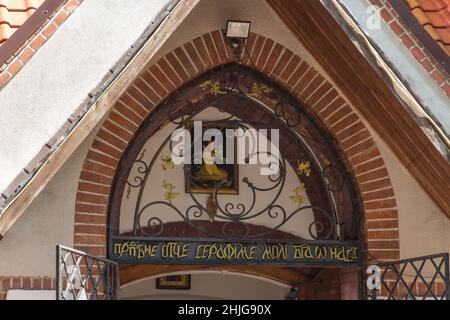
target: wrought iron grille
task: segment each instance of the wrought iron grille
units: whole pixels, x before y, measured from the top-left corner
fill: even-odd
[[[280,89],[248,70],[234,66],[230,66],[206,78],[199,79],[198,83],[166,101],[155,113],[153,122],[149,120],[141,135],[146,137],[146,132],[158,131],[170,123],[177,126],[177,129],[184,128],[201,112],[211,106],[233,115],[227,119],[215,120],[216,125],[231,126],[245,130],[251,128],[279,128],[283,143],[279,163],[272,163],[280,169],[277,175],[268,176],[270,187],[262,187],[257,185],[247,177],[242,178],[242,187],[252,195],[252,201],[246,204],[238,197],[231,202],[221,200],[229,198],[215,191],[212,192],[210,210],[206,204],[200,202],[190,188],[186,188],[192,204],[185,210],[174,205],[170,199],[146,203],[143,196],[146,191],[147,184],[155,184],[149,178],[153,169],[158,168],[160,159],[164,157],[163,150],[169,144],[171,153],[173,147],[170,134],[150,159],[144,158],[145,150],[140,153],[139,142],[132,145],[132,150],[127,150],[127,158],[124,165],[129,172],[136,172],[123,182],[124,175],[120,175],[114,197],[121,200],[124,189],[128,197],[134,192],[138,193],[136,202],[132,235],[148,237],[167,237],[170,232],[170,225],[162,221],[157,214],[164,208],[181,222],[186,224],[200,236],[230,239],[255,239],[267,237],[276,238],[281,237],[277,233],[297,216],[313,211],[314,219],[308,227],[308,238],[319,240],[353,240],[358,238],[358,221],[354,221],[359,215],[357,200],[353,193],[350,180],[333,149],[330,142],[304,112],[297,102],[282,94]],[[310,205],[300,205],[297,210],[289,211],[277,202],[284,188],[288,162],[293,167],[300,166],[296,173],[301,179],[302,187],[312,201]],[[270,222],[270,227],[263,231],[250,229],[249,225],[263,216]],[[208,216],[220,221],[223,225],[215,231],[200,224],[198,220],[207,220]],[[112,205],[112,222],[117,221],[120,205]],[[262,209],[255,209],[255,203],[267,205]],[[109,229],[118,232],[118,225],[112,225]],[[245,110],[253,110],[252,115],[245,114]],[[169,119],[161,124],[156,119]],[[185,166],[185,170],[189,171],[191,167]],[[307,173],[300,165],[306,166]],[[289,154],[286,159],[282,153]],[[257,120],[255,112],[259,112]]]
[[[376,264],[380,268],[379,280],[372,274],[368,280],[373,284],[378,280],[380,285],[368,290],[367,299],[394,300],[450,300],[450,294],[449,259],[449,253],[438,254]]]
[[[91,255],[84,252],[58,245],[56,249],[57,259],[57,293],[57,300],[118,300],[118,264],[112,261]]]
[[[199,253],[211,247],[216,263],[237,264],[271,264],[286,265],[294,263],[341,266],[351,264],[360,266],[361,203],[350,175],[332,139],[323,126],[308,113],[309,108],[300,104],[296,98],[257,72],[237,65],[227,65],[211,71],[173,93],[146,118],[126,150],[114,179],[109,216],[109,258],[124,263],[180,263],[197,264],[212,263],[202,258],[210,255]],[[246,160],[236,164],[250,164],[250,156],[269,159],[272,174],[262,177],[251,170],[240,170],[239,166],[221,168],[226,171],[226,178],[207,179],[202,161],[195,161],[196,155],[202,157],[201,151],[216,142],[210,136],[208,144],[204,143],[203,129],[196,130],[195,122],[202,119],[208,109],[213,109],[219,119],[204,122],[205,127],[218,131],[217,141],[234,141],[237,136],[248,138],[248,150],[239,151],[230,143],[235,156],[245,154]],[[265,131],[263,142],[280,141],[277,147],[255,148],[260,142],[251,130]],[[179,157],[189,158],[180,169],[171,158],[174,153]],[[263,253],[282,247],[283,258],[276,258]],[[121,209],[133,223],[121,223]],[[173,138],[173,132],[184,131],[181,141]],[[305,248],[305,253],[296,254],[295,248]],[[194,144],[201,141],[199,150]],[[244,252],[254,252],[244,256]]]

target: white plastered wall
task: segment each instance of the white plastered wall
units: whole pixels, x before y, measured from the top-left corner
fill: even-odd
[[[60,244],[72,247],[73,243],[75,199],[82,165],[93,138],[93,135],[82,144],[63,166],[51,181],[20,217],[7,234],[0,242],[0,275],[55,276],[56,254],[56,245]]]
[[[446,252],[450,253],[450,220],[445,214],[428,195],[426,192],[408,171],[400,162],[387,144],[372,130],[370,130],[379,148],[385,162],[395,194],[399,215],[400,253],[401,258],[408,258]]]
[[[44,45],[0,93],[0,109],[2,113],[0,120],[0,145],[8,147],[7,152],[0,153],[0,193],[4,190],[22,171],[42,148],[65,123],[77,107],[81,105],[91,91],[98,85],[135,41],[140,37],[145,29],[170,0],[85,0]]]
[[[32,275],[55,276],[55,245],[59,243],[71,246],[73,241],[74,206],[76,189],[82,164],[94,135],[93,133],[70,158],[60,171],[11,229],[0,243],[0,275]],[[382,139],[371,130],[384,159],[394,188],[400,217],[400,231],[401,257],[408,257],[441,252],[450,252],[450,221],[409,173]],[[180,27],[162,49],[157,58],[186,42],[208,31],[224,28],[227,19],[234,18],[252,21],[252,31],[262,34],[277,41],[305,59],[325,75],[323,71],[272,11],[263,0],[233,0],[227,1],[209,0],[200,4]],[[367,121],[361,117],[368,127]]]
[[[217,299],[244,300],[261,300],[270,299],[279,300],[284,299],[291,289],[287,286],[273,281],[252,276],[232,273],[212,272],[203,272],[191,274],[191,286],[190,290],[166,290],[156,289],[156,278],[151,278],[142,280],[123,286],[120,290],[120,299],[150,300],[173,299],[180,300]]]

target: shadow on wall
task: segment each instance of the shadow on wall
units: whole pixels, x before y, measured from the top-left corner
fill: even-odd
[[[164,290],[156,288],[156,278],[144,279],[123,286],[120,291],[120,299],[155,300],[171,299],[180,300],[201,300],[208,299],[212,300],[223,299],[237,300],[241,299],[276,300],[284,300],[290,289],[288,286],[268,280],[247,275],[214,273],[199,273],[191,275],[191,288],[188,290]]]

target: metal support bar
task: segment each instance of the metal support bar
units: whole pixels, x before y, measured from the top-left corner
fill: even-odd
[[[118,300],[118,264],[110,260],[92,255],[81,251],[58,245],[56,248],[56,300]]]

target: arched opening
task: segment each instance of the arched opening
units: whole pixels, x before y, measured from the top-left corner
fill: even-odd
[[[335,280],[318,286],[331,288],[339,282],[340,268],[358,268],[363,262],[362,251],[361,208],[356,188],[328,133],[290,94],[257,72],[234,64],[209,72],[174,92],[166,100],[153,110],[140,127],[124,153],[115,176],[110,203],[108,230],[108,257],[122,263],[121,278],[141,267],[153,274],[162,267],[195,265],[198,270],[219,265],[222,270],[245,266],[258,272],[261,267],[277,270],[280,266],[299,275],[305,287],[312,289],[316,276],[325,274]],[[170,157],[177,145],[171,138],[174,131],[183,128],[193,134],[192,125],[200,121],[217,133],[241,129],[244,133],[251,130],[267,130],[266,135],[258,136],[268,148],[255,153],[277,161],[255,164],[250,164],[251,151],[242,157],[245,163],[213,163],[212,169],[196,162],[177,166]],[[271,169],[274,162],[277,167],[276,173],[261,176],[262,168]],[[199,150],[206,147],[217,140],[208,139]],[[233,143],[231,148],[225,147],[220,151],[233,153]],[[263,271],[259,276],[268,277]],[[236,134],[229,141],[235,141]],[[245,145],[251,145],[249,138]],[[193,151],[190,158],[196,158]],[[263,144],[254,143],[258,148]]]
[[[189,284],[183,289],[179,289],[175,287],[162,290],[158,288],[158,280],[157,276],[152,276],[122,285],[120,299],[147,300],[173,299],[178,300],[218,300],[222,299],[233,300],[233,299],[244,300],[250,298],[260,300],[277,300],[286,299],[291,291],[291,286],[275,280],[256,275],[228,270],[201,270],[195,268],[185,271],[182,275],[189,274]],[[176,277],[178,273],[164,274],[165,277]]]

